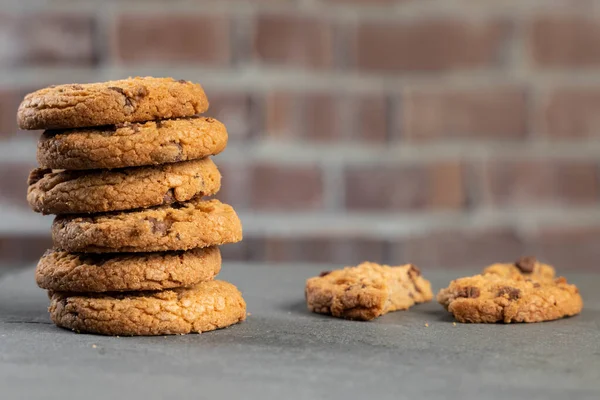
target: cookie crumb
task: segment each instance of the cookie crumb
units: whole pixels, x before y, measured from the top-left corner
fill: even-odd
[[[251,313],[247,313],[247,316],[251,316],[253,314]]]
[[[98,347],[94,344],[92,344],[92,348],[96,348]]]
[[[453,326],[457,326],[456,322],[453,322]]]
[[[429,327],[429,325],[426,321],[425,326],[425,327]]]

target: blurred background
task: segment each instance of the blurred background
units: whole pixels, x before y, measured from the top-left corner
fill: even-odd
[[[238,210],[245,227],[245,241],[222,249],[227,260],[280,263],[304,262],[349,265],[365,260],[397,264],[411,262],[425,268],[479,268],[494,261],[510,261],[528,253],[564,269],[599,270],[600,242],[600,2],[580,0],[322,0],[186,1],[130,0],[84,1],[0,0],[0,263],[4,268],[32,265],[51,244],[49,230],[52,219],[30,212],[25,199],[27,174],[34,165],[38,132],[18,132],[15,121],[17,107],[24,94],[50,84],[91,82],[140,75],[170,76],[202,83],[212,104],[208,114],[226,123],[230,134],[229,148],[215,159],[224,176],[220,197]]]

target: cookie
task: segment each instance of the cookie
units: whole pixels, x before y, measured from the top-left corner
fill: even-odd
[[[226,327],[245,320],[246,314],[246,305],[239,290],[232,284],[221,281],[211,281],[198,284],[189,288],[180,288],[154,292],[132,292],[82,295],[64,292],[55,292],[50,294],[51,300],[49,310],[52,321],[58,326],[80,332],[125,336],[183,334],[204,332]]]
[[[131,123],[86,129],[54,130],[45,131],[38,142],[37,159],[41,168],[77,170],[86,169],[120,168],[127,167],[162,164],[202,158],[220,153],[227,146],[228,136],[225,126],[215,119],[203,117],[182,118],[141,123]]]
[[[367,262],[354,267],[349,267],[339,270],[323,272],[319,277],[314,277],[307,280],[305,292],[307,304],[310,311],[353,320],[371,320],[388,312],[407,309],[417,303],[430,301],[433,296],[429,282],[422,277],[418,268],[410,264],[394,267]]]
[[[554,280],[544,281],[536,281],[529,279],[511,279],[495,274],[487,274],[462,278],[452,281],[448,288],[442,289],[437,296],[437,301],[453,314],[455,319],[460,322],[481,323],[490,323],[539,322],[553,320],[578,314],[583,306],[582,299],[576,286],[567,283],[566,279],[561,277]]]
[[[186,201],[197,196],[208,196],[217,193],[220,188],[221,176],[216,166],[210,158],[195,160],[149,167],[135,167],[113,170],[69,171],[52,172],[52,170],[36,169],[30,174],[27,199],[32,210],[46,214],[60,214],[93,213],[134,209]]]
[[[221,255],[218,247],[210,247],[189,250],[185,252],[102,254],[69,253],[58,249],[48,250],[42,257],[37,266],[35,276],[39,287],[55,291],[82,292],[142,291],[153,290],[161,290],[194,285],[200,282],[212,280],[219,272],[221,267]]]
[[[128,79],[88,84],[68,84],[48,87],[26,95],[19,107],[17,115],[18,124],[21,129],[57,129],[87,127],[119,124],[127,122],[142,122],[159,119],[191,116],[205,112],[208,108],[208,101],[201,86],[192,82],[170,78],[137,77]]]
[[[217,200],[204,201],[200,199],[193,199],[184,203],[175,203],[169,206],[162,206],[150,209],[125,212],[84,216],[56,216],[52,226],[52,234],[55,247],[71,252],[88,252],[95,253],[118,252],[145,252],[179,250],[186,250],[199,247],[205,247],[237,242],[242,239],[242,231],[241,222],[232,207]]]
[[[555,277],[555,271],[553,267],[539,262],[535,257],[527,256],[529,257],[523,257],[511,264],[505,263],[499,263],[491,265],[484,269],[483,274],[494,274],[504,278],[517,279],[531,279],[537,281],[552,281]]]

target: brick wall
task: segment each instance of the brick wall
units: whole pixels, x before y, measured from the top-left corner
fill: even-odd
[[[565,269],[600,270],[600,182],[600,2],[588,0],[479,0],[369,0],[135,1],[79,2],[29,1],[0,1],[0,261],[5,264],[33,262],[48,244],[50,218],[32,214],[25,203],[25,178],[35,162],[36,133],[17,132],[13,118],[22,94],[48,84],[94,81],[138,75],[169,75],[203,83],[211,101],[210,113],[229,126],[230,148],[216,159],[224,177],[221,198],[238,208],[245,227],[245,242],[224,248],[227,259],[279,263],[299,261],[350,264],[366,259],[391,263],[410,261],[425,267],[479,267],[490,262],[532,253]]]

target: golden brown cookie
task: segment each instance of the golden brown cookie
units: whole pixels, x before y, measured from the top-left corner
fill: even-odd
[[[537,281],[552,281],[555,277],[555,271],[553,267],[539,262],[535,257],[529,256],[527,257],[523,257],[511,264],[507,263],[499,263],[491,265],[484,269],[483,274],[494,274],[505,278],[516,279],[531,279]]]
[[[51,170],[36,169],[30,174],[27,198],[32,210],[46,214],[67,214],[117,211],[148,207],[185,201],[198,196],[211,196],[220,190],[221,176],[216,166],[210,158],[195,160],[149,167],[135,167],[113,170],[69,171],[52,172]]]
[[[220,153],[227,146],[228,136],[225,126],[215,118],[195,117],[174,119],[141,123],[128,123],[97,128],[44,131],[38,143],[37,157],[40,167],[54,169],[68,169],[72,170],[114,168],[162,164],[197,159]]]
[[[20,129],[59,129],[121,124],[127,122],[142,122],[159,119],[186,117],[202,113],[208,109],[208,101],[201,86],[192,82],[170,78],[137,77],[128,79],[88,84],[72,84],[51,86],[26,95],[18,110],[17,118]]]
[[[319,277],[314,277],[307,280],[305,292],[308,308],[314,312],[355,320],[371,320],[388,312],[407,309],[417,303],[430,301],[433,296],[429,282],[422,277],[418,268],[410,264],[394,267],[367,262],[354,267],[349,267],[339,270],[323,272]]]
[[[221,267],[221,255],[218,247],[208,247],[176,252],[151,253],[101,254],[69,253],[61,250],[48,250],[39,261],[36,271],[36,280],[39,287],[55,291],[82,292],[142,291],[149,290],[161,290],[194,285],[200,282],[212,280],[219,272]]]
[[[442,289],[437,296],[437,301],[453,314],[456,320],[460,322],[483,323],[539,322],[553,320],[578,314],[583,306],[582,299],[576,286],[567,283],[565,278],[547,281],[537,281],[523,278],[511,279],[495,274],[486,274],[462,278],[452,281],[448,288]]]
[[[245,320],[246,314],[246,305],[239,290],[232,284],[221,281],[207,281],[188,288],[180,288],[154,292],[131,292],[103,294],[87,294],[83,295],[63,292],[52,292],[49,310],[52,321],[58,326],[80,332],[125,336],[183,334],[204,332],[226,327]]]
[[[200,199],[193,199],[188,202],[135,211],[85,216],[57,216],[52,226],[52,234],[55,247],[71,252],[105,253],[110,252],[145,252],[179,250],[186,250],[199,247],[205,247],[237,242],[242,239],[242,231],[241,222],[232,207],[217,200],[204,201]]]

